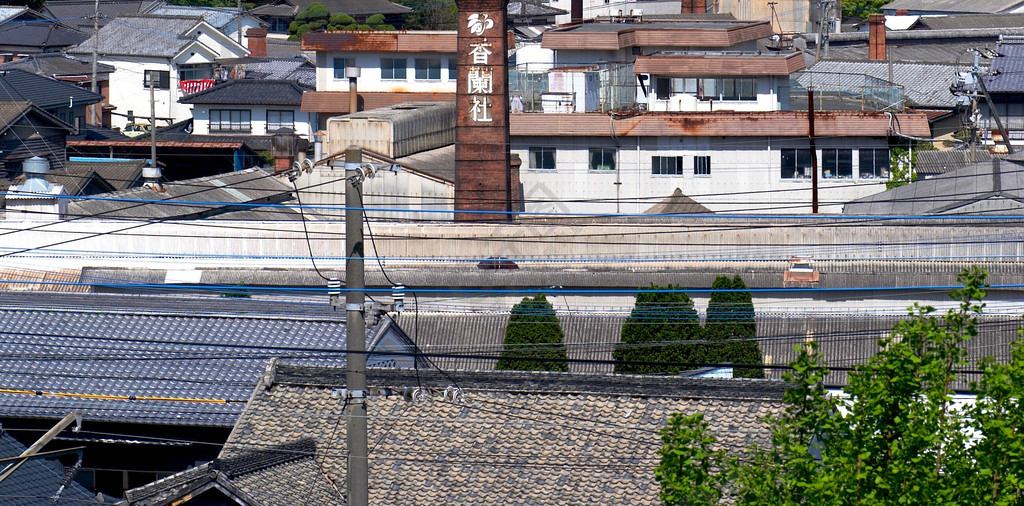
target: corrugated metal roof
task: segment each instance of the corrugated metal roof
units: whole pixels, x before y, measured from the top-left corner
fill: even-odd
[[[218,84],[205,90],[180,98],[179,102],[188,104],[227,105],[262,105],[285,106],[300,106],[304,92],[313,90],[315,88],[302,85],[295,81],[273,79],[233,79]]]
[[[44,4],[43,9],[55,19],[67,20],[68,22],[76,24],[78,28],[88,33],[92,33],[95,0],[50,0]],[[100,28],[118,16],[140,14],[160,4],[163,0],[101,0],[98,5],[100,14],[98,21]]]
[[[290,198],[291,187],[260,169],[247,169],[242,171],[188,180],[163,183],[164,192],[158,192],[146,186],[92,197],[114,200],[71,200],[68,205],[68,214],[72,216],[117,219],[127,218],[164,220],[169,219],[186,219],[219,214],[225,211],[251,210],[254,204],[281,202]]]
[[[608,137],[613,127],[616,136],[627,137],[700,136],[734,136],[745,137],[768,136],[804,136],[808,135],[807,113],[799,111],[746,112],[725,112],[669,113],[646,112],[620,118],[598,113],[568,114],[541,113],[511,114],[509,118],[511,136],[587,136]],[[889,135],[889,118],[888,114],[877,112],[838,111],[820,111],[815,114],[815,130],[817,135],[837,137],[873,137]],[[927,116],[917,113],[896,114],[903,134],[925,137],[931,135]]]
[[[926,215],[973,214],[992,215],[1006,214],[1019,215],[1024,211],[1024,165],[995,159],[990,162],[970,166],[853,201],[844,205],[844,214],[865,215]]]
[[[943,30],[948,29],[995,28],[1015,28],[1024,26],[1024,13],[984,13],[982,14],[956,14],[940,16],[923,16],[919,18],[918,23],[915,29]]]
[[[948,150],[944,151],[934,150],[917,150],[915,170],[919,176],[929,176],[954,171],[971,165],[990,161],[993,157],[986,149],[980,149],[973,152],[969,150]]]
[[[202,17],[166,16],[155,16],[139,15],[137,16],[120,16],[101,27],[98,37],[98,51],[101,55],[136,56],[148,56],[166,58],[175,56],[188,45],[194,43],[194,39],[184,36],[202,21]],[[74,54],[91,54],[93,50],[93,38],[98,36],[94,34],[87,40],[67,52]]]
[[[70,47],[80,43],[88,37],[85,33],[55,21],[14,21],[0,23],[0,44],[8,48],[7,51],[13,51],[17,46],[32,51],[55,51]]]
[[[823,60],[815,64],[808,70],[813,73],[817,72],[866,75],[886,81],[890,79],[890,68],[892,73],[892,83],[902,86],[908,107],[952,107],[955,98],[949,90],[949,85],[962,68],[951,65],[895,62],[891,65],[885,61],[860,60],[856,61]]]

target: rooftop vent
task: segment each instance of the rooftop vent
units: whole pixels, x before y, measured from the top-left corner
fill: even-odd
[[[38,156],[34,156],[23,163],[23,171],[27,177],[25,183],[19,186],[18,191],[34,193],[50,193],[52,189],[52,185],[45,179],[49,171],[49,164],[47,160]]]

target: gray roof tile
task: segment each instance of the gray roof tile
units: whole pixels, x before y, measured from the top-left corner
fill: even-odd
[[[93,104],[99,102],[103,97],[78,86],[18,69],[11,69],[0,72],[0,102],[15,102],[28,101],[43,109],[48,109],[65,106],[72,100],[80,104]]]
[[[235,79],[221,83],[202,91],[182,97],[178,102],[193,104],[222,105],[256,105],[297,106],[301,105],[303,91],[314,91],[313,87],[302,85],[295,81],[287,80],[255,79]]]
[[[70,57],[60,53],[39,53],[25,56],[18,60],[0,64],[0,70],[17,69],[49,77],[78,76],[91,75],[91,62]],[[98,73],[106,74],[115,71],[114,67],[106,64],[98,63],[97,68]]]
[[[962,13],[999,13],[1013,8],[1021,4],[1021,0],[981,0],[966,2],[959,0],[895,0],[882,6],[883,10],[907,9],[912,12],[916,11]]]
[[[103,56],[145,56],[166,58],[175,56],[187,45],[194,41],[184,35],[202,21],[202,17],[166,16],[157,16],[140,15],[136,16],[119,16],[100,28],[99,36],[98,51]],[[95,34],[77,46],[67,51],[73,54],[92,54]]]
[[[29,459],[0,484],[0,502],[6,506],[33,506],[41,504],[67,505],[88,503],[97,504],[97,497],[75,481],[62,491],[59,501],[52,499],[61,485],[64,473],[55,466],[61,465],[53,460]],[[0,458],[18,457],[27,448],[6,433],[0,433]]]
[[[990,70],[994,75],[984,77],[987,89],[991,93],[1024,93],[1024,36],[1008,36],[1002,38],[995,49],[1000,56],[993,58],[991,62]]]
[[[903,87],[905,98],[909,107],[928,107],[951,108],[955,98],[949,90],[949,84],[959,69],[953,65],[913,63],[897,62],[891,66],[893,83]],[[885,61],[868,61],[864,60],[854,61],[825,60],[817,63],[800,76],[805,78],[807,73],[814,74],[820,73],[835,74],[862,74],[889,82],[890,65]],[[947,79],[939,78],[946,75]]]

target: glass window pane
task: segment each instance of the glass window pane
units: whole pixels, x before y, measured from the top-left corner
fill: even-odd
[[[347,58],[333,58],[333,75],[334,79],[345,79],[345,69],[347,65]]]

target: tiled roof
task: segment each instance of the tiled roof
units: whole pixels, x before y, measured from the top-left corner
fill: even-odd
[[[71,200],[68,205],[68,213],[73,216],[107,219],[124,218],[161,220],[194,218],[216,214],[226,211],[251,210],[261,204],[280,202],[289,198],[292,188],[260,169],[247,169],[242,171],[188,180],[164,183],[162,193],[145,186],[96,196],[89,200]]]
[[[262,105],[285,106],[300,106],[304,91],[313,91],[313,87],[301,85],[295,81],[283,80],[253,79],[235,79],[221,83],[202,91],[182,97],[179,102],[188,104],[227,105]]]
[[[0,484],[0,502],[6,506],[34,506],[42,504],[67,505],[94,504],[104,504],[96,496],[74,480],[62,491],[58,500],[52,499],[62,484],[64,473],[55,468],[55,462],[39,459],[28,459]],[[0,433],[0,458],[11,458],[20,456],[27,448],[6,433]]]
[[[141,16],[122,16],[112,20],[100,28],[98,51],[103,56],[145,56],[166,58],[175,56],[186,46],[193,43],[192,39],[184,36],[203,19],[199,17]],[[75,54],[91,54],[93,47],[93,39],[95,35],[67,52]]]
[[[570,14],[566,10],[553,7],[549,5],[533,3],[528,1],[509,1],[507,8],[508,16],[512,18],[531,17],[551,17],[557,15]]]
[[[931,12],[972,13],[998,13],[1009,10],[1021,4],[1023,0],[982,0],[967,2],[960,0],[895,0],[882,6],[885,11],[901,9],[906,9],[912,12],[924,11]]]
[[[952,65],[894,62],[890,67],[889,62],[864,60],[850,61],[824,60],[817,63],[807,70],[812,73],[861,74],[888,81],[891,69],[893,83],[903,87],[908,106],[917,107],[952,107],[955,98],[949,90],[949,85],[959,68]],[[948,79],[941,79],[940,76],[948,76]]]
[[[164,4],[146,12],[146,14],[165,16],[177,16],[200,17],[212,26],[218,29],[222,29],[237,18],[239,15],[239,11],[233,8],[213,7],[207,7]]]
[[[915,182],[847,203],[844,207],[844,214],[867,215],[948,215],[971,214],[992,215],[1006,214],[1019,215],[1024,211],[1024,164],[995,160],[978,164]]]
[[[54,19],[60,19],[77,24],[78,28],[88,33],[92,33],[95,0],[50,0],[45,3],[44,8]],[[100,0],[98,5],[100,13],[98,21],[100,27],[119,16],[140,14],[160,4],[162,0]]]
[[[10,69],[0,73],[0,102],[28,101],[44,110],[67,105],[71,101],[81,104],[93,104],[102,100],[102,96],[77,86],[54,79],[17,69]]]
[[[8,47],[12,46],[28,48],[34,51],[54,51],[77,45],[89,36],[85,33],[59,22],[53,21],[29,21],[25,22],[12,21],[0,23],[0,45]]]
[[[318,365],[344,365],[346,332],[343,313],[334,312],[325,302],[318,305],[217,297],[195,298],[6,292],[0,319],[6,337],[0,347],[0,382],[7,391],[46,392],[50,395],[0,394],[5,417],[32,418],[60,418],[71,410],[81,410],[87,420],[224,427],[232,425],[271,356],[293,362]],[[367,331],[367,347],[372,347],[382,328],[376,326]]]
[[[1024,36],[1003,36],[994,50],[1000,55],[991,60],[990,72],[996,75],[984,76],[987,89],[990,93],[1024,93]]]
[[[1010,34],[1024,35],[1024,27],[962,29],[886,31],[887,49],[895,62],[910,62],[962,64],[965,52],[980,45],[994,45],[1000,36]],[[829,50],[825,58],[841,60],[850,60],[867,59],[868,32],[845,32],[831,35]]]
[[[986,13],[982,14],[956,14],[941,16],[923,16],[918,19],[918,23],[915,29],[929,29],[933,30],[954,29],[989,28],[1012,28],[1024,26],[1024,13]]]
[[[785,53],[697,52],[666,52],[647,55],[638,55],[635,60],[633,74],[651,74],[673,76],[704,76],[708,75],[731,76],[786,76],[805,68],[803,52],[796,51],[789,53]]]
[[[70,57],[60,53],[40,53],[28,55],[14,61],[0,64],[0,70],[17,69],[49,77],[78,76],[91,75],[91,62]],[[114,67],[103,63],[97,63],[97,72],[101,74],[108,74],[114,71]]]
[[[0,6],[0,21],[6,21],[19,15],[30,10],[26,6]]]
[[[366,381],[376,395],[367,402],[368,416],[370,502],[376,504],[591,504],[660,504],[654,472],[661,443],[658,431],[671,413],[703,413],[721,447],[734,451],[753,443],[766,444],[768,435],[763,419],[779,412],[785,383],[765,380],[708,380],[673,377],[660,378],[562,373],[408,371],[408,375],[371,368]],[[265,388],[257,388],[220,455],[225,459],[262,447],[313,438],[317,444],[313,459],[320,463],[319,471],[305,475],[305,484],[346,482],[344,403],[333,393],[346,385],[344,369],[274,366],[264,378]],[[248,494],[291,494],[297,477],[268,475],[239,487]],[[343,504],[341,487],[328,503]]]
[[[315,66],[303,57],[250,58],[234,66],[244,71],[245,78],[252,79],[288,80],[296,81],[310,88],[315,88]]]

